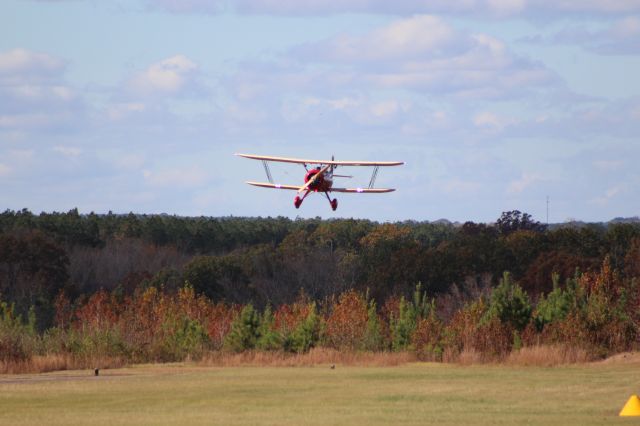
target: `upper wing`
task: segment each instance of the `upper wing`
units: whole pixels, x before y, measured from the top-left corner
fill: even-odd
[[[236,153],[235,155],[247,158],[268,161],[293,163],[304,164],[340,165],[341,166],[392,166],[403,165],[405,162],[388,161],[384,162],[364,161],[342,161],[324,160],[302,159],[282,157],[268,156]]]
[[[299,190],[303,187],[301,186],[291,185],[277,184],[258,182],[247,181],[246,183],[251,185],[268,188],[279,189]]]

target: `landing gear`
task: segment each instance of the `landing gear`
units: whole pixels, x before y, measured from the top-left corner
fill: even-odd
[[[333,199],[333,201],[329,196],[328,192],[325,191],[325,195],[327,198],[333,211],[335,211],[336,210],[338,206],[338,202],[337,199]]]
[[[297,195],[294,199],[294,205],[297,210],[301,205],[308,194],[312,192],[313,191],[309,190],[301,197]],[[333,211],[337,210],[338,204],[338,200],[334,198],[335,199],[330,199],[328,192],[324,192],[328,200]]]
[[[308,189],[302,197],[298,196],[297,195],[294,199],[294,205],[297,210],[301,205],[303,201],[306,197],[311,191],[309,190]]]

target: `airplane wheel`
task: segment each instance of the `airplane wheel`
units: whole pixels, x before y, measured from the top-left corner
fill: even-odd
[[[297,210],[300,206],[302,202],[302,201],[299,196],[296,196],[294,200],[294,205]]]
[[[331,202],[331,206],[333,211],[335,211],[337,209],[338,205],[338,201],[337,199],[333,199]]]

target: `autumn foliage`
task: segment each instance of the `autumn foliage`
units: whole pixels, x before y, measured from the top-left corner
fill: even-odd
[[[545,352],[560,360],[593,359],[640,348],[640,227],[632,224],[590,225],[548,230],[525,214],[509,211],[494,225],[467,223],[461,226],[409,222],[377,224],[361,220],[226,219],[133,215],[40,214],[8,211],[0,215],[0,371],[26,371],[35,364],[52,368],[191,360],[245,359],[299,359],[305,354],[393,354],[423,361],[494,362],[544,358]]]

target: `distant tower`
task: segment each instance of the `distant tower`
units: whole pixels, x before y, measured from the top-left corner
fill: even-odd
[[[549,222],[549,197],[547,194],[546,201],[546,223],[548,226]]]

